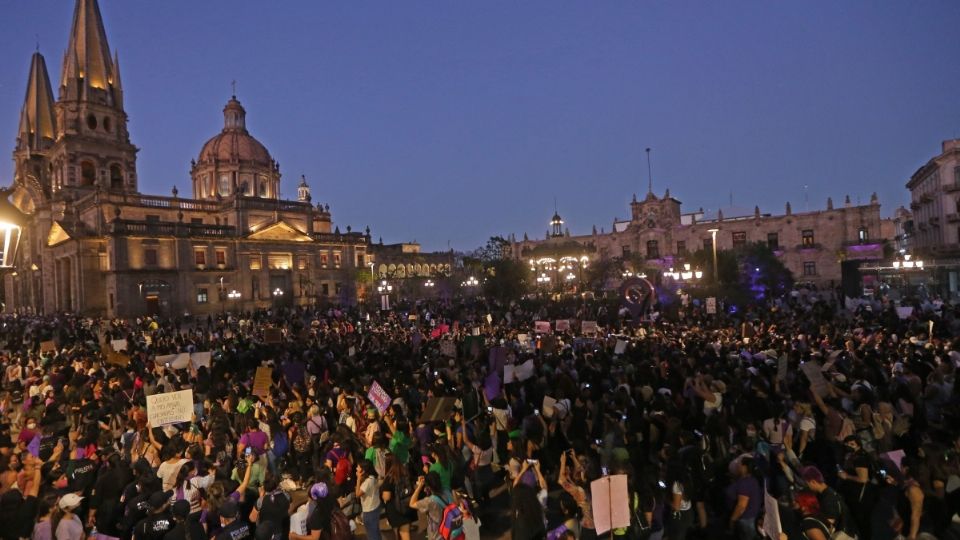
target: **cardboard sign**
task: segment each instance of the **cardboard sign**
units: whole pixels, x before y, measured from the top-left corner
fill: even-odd
[[[148,420],[153,427],[159,427],[171,424],[191,421],[194,410],[192,389],[147,396],[146,400]]]
[[[716,297],[708,297],[706,300],[706,314],[716,314],[717,312]]]
[[[825,397],[829,395],[829,391],[826,380],[823,375],[820,366],[815,362],[806,362],[800,365],[800,368],[810,382],[813,390],[819,397]]]
[[[487,314],[486,316],[486,320],[488,324],[492,324],[493,319],[491,314]]]
[[[211,352],[207,351],[205,352],[197,352],[191,353],[190,357],[190,361],[194,369],[197,369],[202,366],[209,369],[211,364]]]
[[[42,341],[40,344],[40,353],[51,352],[56,352],[57,348],[55,343],[52,339],[47,341]]]
[[[261,366],[256,369],[253,386],[252,393],[257,396],[264,398],[269,396],[271,385],[272,387],[272,368],[265,366]]]
[[[551,327],[550,322],[546,321],[536,321],[534,329],[535,333],[547,334],[551,333]]]
[[[420,423],[428,423],[432,422],[445,421],[450,418],[453,409],[457,399],[452,397],[431,397],[428,400],[423,412],[418,421]]]
[[[125,351],[127,350],[127,339],[121,339],[119,340],[111,340],[111,345],[112,349],[116,352]]]
[[[626,475],[615,475],[600,478],[591,482],[591,497],[595,528],[597,535],[603,534],[613,529],[629,527],[631,519],[629,503],[630,499],[628,491]]]
[[[555,412],[554,407],[558,401],[552,397],[548,396],[544,396],[542,405],[541,410],[541,414],[546,418],[552,418]]]
[[[268,344],[278,344],[282,342],[282,331],[278,328],[268,328],[264,330],[264,342]]]
[[[120,352],[116,352],[111,350],[106,350],[106,362],[110,364],[115,365],[122,367],[126,367],[130,361],[130,356],[124,353]]]
[[[614,354],[619,355],[623,354],[626,350],[628,342],[626,340],[622,340],[618,339],[615,346]]]
[[[765,491],[764,496],[764,520],[763,529],[767,537],[775,540],[779,540],[782,530],[779,513],[778,500]]]
[[[557,332],[562,332],[569,331],[570,327],[570,321],[566,319],[562,320],[555,320],[555,328]]]
[[[585,335],[596,335],[598,332],[598,326],[596,321],[583,321],[581,324],[581,333]]]
[[[504,383],[507,384],[515,382],[522,382],[532,377],[534,373],[534,363],[532,359],[530,359],[520,365],[508,364],[504,366]]]
[[[191,359],[191,353],[179,353],[177,354],[155,356],[155,364],[160,365],[173,370],[187,369],[190,365]]]
[[[379,384],[376,380],[372,384],[367,396],[369,400],[382,415],[387,410],[392,402],[392,399]]]

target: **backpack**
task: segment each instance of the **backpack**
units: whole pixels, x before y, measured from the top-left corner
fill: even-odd
[[[294,436],[292,443],[293,449],[299,454],[304,454],[309,452],[312,444],[312,439],[306,427],[298,427]]]
[[[335,469],[334,481],[336,485],[341,486],[349,480],[351,472],[351,463],[346,455],[338,459]]]
[[[353,534],[350,526],[350,522],[343,512],[338,508],[332,508],[330,515],[330,525],[329,540],[353,540]]]
[[[463,513],[458,503],[452,502],[445,505],[439,525],[438,532],[444,540],[454,540],[464,535],[463,526]],[[440,497],[434,496],[441,504],[443,501]]]
[[[281,430],[274,435],[273,446],[273,454],[277,457],[281,457],[287,453],[289,446],[289,442],[287,433]]]

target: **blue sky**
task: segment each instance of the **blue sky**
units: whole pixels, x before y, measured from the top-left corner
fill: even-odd
[[[558,2],[553,1],[403,2],[100,0],[110,46],[119,51],[131,136],[140,149],[138,169],[142,191],[167,195],[174,184],[187,194],[189,164],[205,140],[219,131],[232,79],[248,114],[248,127],[282,165],[284,195],[293,199],[299,174],[306,174],[316,200],[330,204],[336,224],[370,228],[387,242],[419,240],[427,249],[473,249],[493,234],[544,235],[555,199],[572,233],[588,233],[593,225],[609,230],[614,217],[626,218],[631,194],[646,192],[645,147],[652,147],[655,192],[669,188],[688,211],[729,205],[781,213],[787,199],[799,210],[822,208],[829,195],[839,204],[847,193],[865,203],[876,190],[886,215],[909,199],[903,184],[913,171],[938,151],[941,140],[960,136],[960,32],[960,1],[716,2],[658,1]],[[36,34],[56,86],[73,7],[70,0],[2,0],[0,30],[0,138],[11,151]],[[0,185],[12,179],[12,164],[0,174]]]

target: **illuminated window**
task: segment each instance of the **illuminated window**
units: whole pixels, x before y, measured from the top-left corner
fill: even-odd
[[[321,261],[321,267],[325,269],[328,265],[328,254],[326,253],[322,253],[320,257]]]
[[[815,243],[814,231],[810,229],[802,230],[802,246],[807,247],[813,247]]]
[[[221,174],[218,189],[220,195],[225,196],[230,194],[230,174]]]
[[[96,169],[94,164],[89,161],[84,161],[80,163],[81,179],[80,186],[88,186],[93,185],[96,181]]]
[[[249,270],[261,270],[261,257],[258,255],[251,255],[249,261]]]
[[[194,252],[195,260],[195,265],[206,265],[206,256],[205,258],[206,253],[204,249],[200,248],[195,248]]]
[[[340,268],[341,264],[341,255],[339,252],[335,252],[333,258],[333,263],[335,268]]]
[[[197,288],[197,304],[206,304],[208,301],[208,292],[207,288]]]
[[[288,254],[268,254],[268,268],[272,269],[289,270],[292,266],[291,254],[287,253]]]
[[[631,250],[630,246],[622,246],[622,254],[623,258],[629,258],[631,254]]]
[[[860,228],[858,231],[858,240],[860,243],[864,243],[868,241],[869,238],[867,229],[865,228]]]
[[[109,259],[107,253],[99,253],[99,267],[100,271],[109,271]]]
[[[304,257],[299,257],[297,261],[297,268],[300,270],[304,270],[306,267],[306,258]]]
[[[217,249],[215,252],[216,260],[216,264],[222,266],[226,265],[226,251],[222,249]]]

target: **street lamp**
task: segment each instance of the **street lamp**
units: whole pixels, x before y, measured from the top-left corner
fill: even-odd
[[[903,254],[903,259],[894,260],[892,264],[895,269],[903,269],[907,270],[918,269],[923,269],[924,265],[924,260],[913,260],[911,254]]]
[[[712,250],[713,272],[713,279],[715,283],[718,283],[717,251],[717,232],[719,232],[719,228],[712,228],[707,230],[712,234]]]
[[[479,282],[474,276],[470,276],[464,283],[465,286],[469,287],[473,287],[478,286]]]
[[[239,300],[242,296],[240,292],[236,290],[231,290],[227,295],[228,298],[232,300]],[[281,293],[282,295],[282,290]]]
[[[424,287],[431,288],[435,287],[435,283],[431,280],[429,279],[424,282]]]
[[[23,225],[25,220],[25,215],[8,200],[8,196],[14,190],[10,188],[0,189],[0,247],[2,251],[0,255],[0,270],[6,270],[14,268]]]
[[[284,291],[278,287],[272,292],[272,293],[274,297],[279,297],[284,295]]]
[[[378,286],[377,289],[380,294],[381,298],[381,308],[384,312],[390,310],[390,303],[389,296],[393,289],[392,284],[389,284],[386,280],[382,280]]]

